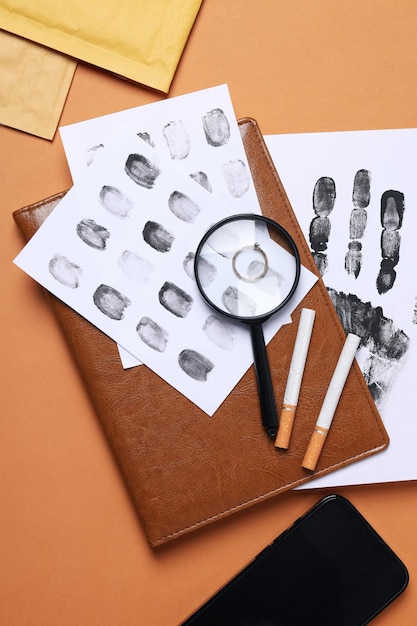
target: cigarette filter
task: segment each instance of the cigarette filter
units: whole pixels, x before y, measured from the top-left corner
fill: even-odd
[[[282,449],[288,449],[293,426],[302,380],[315,317],[315,311],[311,309],[303,308],[301,314],[296,338],[288,376],[280,418],[278,431],[275,446]]]
[[[360,342],[360,337],[350,333],[346,339],[328,389],[318,418],[305,455],[302,464],[304,468],[314,471],[334,416],[337,406],[358,347]]]

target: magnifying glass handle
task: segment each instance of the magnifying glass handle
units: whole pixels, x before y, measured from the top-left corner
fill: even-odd
[[[263,425],[269,437],[274,438],[276,437],[278,426],[278,417],[270,370],[263,332],[262,324],[250,324],[255,370],[257,380]]]

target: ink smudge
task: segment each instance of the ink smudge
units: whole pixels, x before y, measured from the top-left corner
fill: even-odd
[[[161,173],[159,167],[142,154],[130,154],[125,165],[125,172],[135,183],[142,187],[149,189],[153,188],[157,178]]]
[[[234,331],[231,325],[224,321],[213,315],[210,315],[204,323],[203,330],[208,340],[217,347],[224,350],[230,351],[233,349],[234,337]]]
[[[161,353],[165,351],[169,335],[164,329],[150,318],[146,316],[142,318],[137,326],[136,330],[142,342],[152,349]]]
[[[138,132],[137,135],[140,138],[153,148],[155,148],[156,147],[149,133],[145,131],[146,132]]]
[[[98,224],[93,219],[85,219],[77,224],[76,231],[81,240],[89,246],[98,250],[105,250],[107,245],[107,240],[110,236],[110,232],[104,227]]]
[[[93,300],[98,309],[105,315],[111,319],[119,321],[123,319],[125,312],[125,310],[131,303],[129,299],[111,286],[101,284],[96,290],[93,295]]]
[[[367,384],[375,402],[381,404],[385,396],[392,386],[399,369],[399,363],[406,353],[410,345],[410,338],[400,329],[396,328],[392,320],[383,315],[382,307],[373,307],[370,302],[363,302],[356,295],[340,292],[328,287],[329,294],[344,329],[346,333],[353,333],[361,337],[361,345],[366,347],[370,354],[366,362],[363,373]]]
[[[400,252],[401,237],[399,231],[402,226],[403,218],[405,207],[404,194],[398,191],[390,190],[383,193],[381,197],[381,224],[383,228],[381,236],[381,259],[380,270],[376,282],[377,289],[379,294],[386,294],[393,286],[396,279],[396,272],[394,268],[398,264]]]
[[[227,311],[233,315],[241,317],[253,317],[256,313],[256,302],[246,294],[236,288],[236,287],[231,286],[226,289],[222,295],[222,302]]]
[[[351,240],[348,245],[348,250],[345,256],[345,269],[348,274],[358,277],[362,266],[362,245],[358,240],[363,237],[366,229],[367,221],[367,213],[366,209],[370,203],[371,195],[370,191],[371,179],[371,175],[369,171],[365,169],[361,169],[356,172],[354,180],[352,196],[353,208],[350,215],[349,232],[349,236]]]
[[[417,324],[417,297],[416,295],[415,301],[413,314],[412,321],[413,324]]]
[[[213,370],[214,364],[207,358],[195,350],[185,349],[178,355],[178,362],[181,369],[191,378],[199,382],[206,382],[208,374]]]
[[[118,261],[119,267],[128,278],[142,285],[146,284],[149,280],[151,275],[155,268],[147,261],[131,251],[125,250],[120,257]]]
[[[316,217],[311,221],[309,231],[309,239],[313,256],[320,273],[322,275],[328,270],[328,261],[327,254],[323,253],[326,250],[330,235],[331,227],[329,216],[334,207],[336,196],[336,189],[334,180],[326,175],[318,179],[314,187],[312,200],[313,204],[313,209]]]
[[[160,304],[167,310],[177,317],[184,318],[187,316],[192,307],[193,302],[193,298],[178,286],[170,282],[165,282],[161,288],[158,295]]]
[[[50,260],[48,267],[49,271],[54,278],[63,285],[72,289],[75,289],[79,287],[81,275],[83,270],[77,265],[69,260],[64,256],[57,254]]]
[[[190,149],[190,139],[189,134],[183,122],[180,120],[178,121],[171,121],[162,129],[162,133],[166,142],[172,159],[179,160],[185,159],[189,155]]]
[[[190,174],[190,177],[201,186],[209,192],[211,193],[212,191],[212,187],[208,177],[206,173],[202,171],[198,171]]]
[[[164,253],[169,252],[175,239],[173,235],[160,224],[149,220],[145,225],[142,233],[144,241],[158,252]]]
[[[168,206],[171,212],[179,219],[188,223],[193,223],[200,212],[200,207],[186,195],[178,191],[173,191],[168,200]]]
[[[123,193],[118,189],[112,186],[103,186],[99,194],[99,199],[101,204],[108,212],[117,217],[122,219],[127,218],[133,206],[133,201],[131,200]]]
[[[248,190],[250,185],[250,176],[246,165],[242,160],[238,159],[225,163],[222,167],[223,174],[225,179],[228,190],[233,198],[239,198],[245,194]]]
[[[222,109],[216,108],[207,113],[202,119],[203,127],[207,143],[211,146],[216,147],[221,147],[228,143],[230,136],[230,126],[227,118]]]

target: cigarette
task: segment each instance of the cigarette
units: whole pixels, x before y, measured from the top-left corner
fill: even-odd
[[[360,337],[350,333],[347,336],[328,389],[321,409],[302,464],[305,469],[315,470],[320,455],[334,416],[338,403],[360,342]]]
[[[293,426],[301,385],[315,317],[315,311],[311,309],[303,308],[301,314],[288,376],[279,423],[279,428],[274,446],[285,450],[288,448]]]

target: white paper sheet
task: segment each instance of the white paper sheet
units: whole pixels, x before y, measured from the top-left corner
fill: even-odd
[[[334,290],[342,317],[352,323],[355,331],[365,336],[364,328],[370,330],[358,355],[358,361],[376,397],[376,403],[390,437],[390,446],[383,452],[310,483],[308,487],[320,487],[417,479],[417,456],[414,449],[417,436],[417,313],[416,243],[417,233],[417,181],[415,171],[417,147],[417,130],[412,129],[267,136],[266,140],[273,159],[306,238],[311,247],[322,254],[322,263],[328,264],[323,276],[326,286]],[[381,241],[386,255],[383,280],[380,276],[382,257]],[[312,220],[327,213],[330,234],[325,233],[326,220]],[[370,328],[366,320],[369,315],[375,324]],[[355,233],[350,230],[351,217]]]
[[[15,260],[16,264],[46,288],[77,311],[210,415],[218,408],[253,361],[248,329],[216,315],[204,302],[197,289],[193,273],[193,254],[202,236],[209,226],[231,211],[224,205],[143,140],[134,135],[120,140],[96,159],[82,178],[67,194]],[[274,335],[316,280],[313,274],[303,268],[301,282],[290,305],[270,319],[265,329],[267,341]]]
[[[93,161],[123,135],[137,133],[148,140],[156,149],[169,158],[224,203],[228,205],[230,213],[250,212],[260,213],[259,203],[251,178],[246,156],[227,85],[221,85],[111,114],[59,128],[74,183],[84,176],[87,168]],[[139,361],[119,346],[122,364],[126,368],[138,365]],[[232,174],[242,170],[241,178]]]

